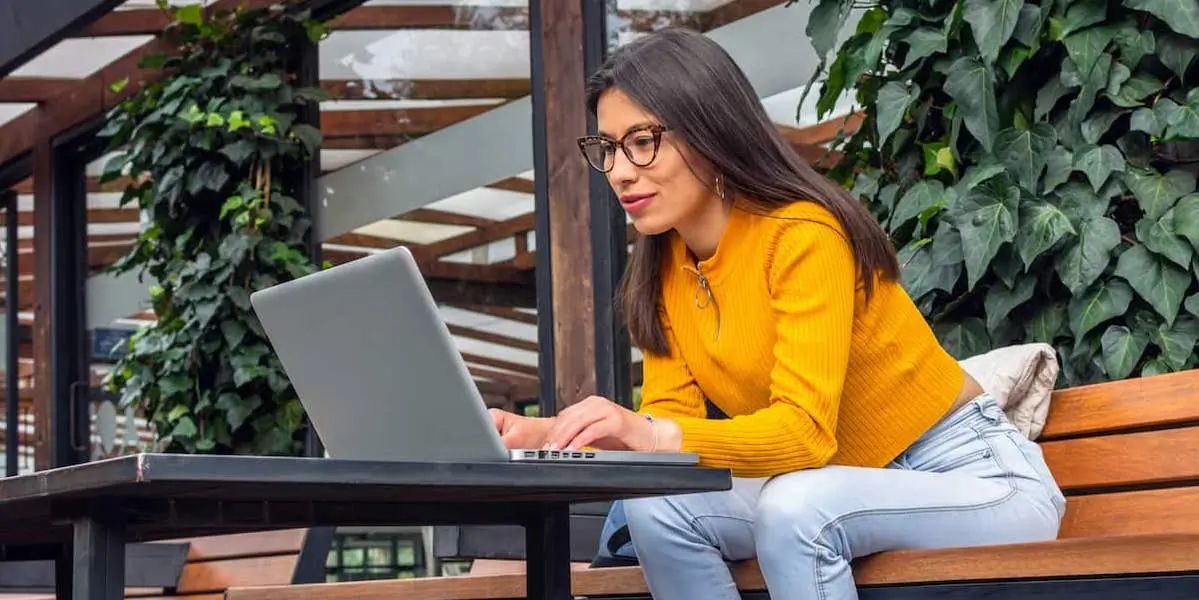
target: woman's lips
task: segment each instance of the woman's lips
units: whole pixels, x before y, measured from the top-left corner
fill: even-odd
[[[648,206],[655,194],[650,193],[648,194],[626,194],[621,196],[620,201],[623,208],[630,214],[635,215]]]

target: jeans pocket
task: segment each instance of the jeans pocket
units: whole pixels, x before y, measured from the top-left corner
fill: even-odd
[[[1038,481],[1049,499],[1057,510],[1060,517],[1064,515],[1066,500],[1044,458],[1041,448],[1019,431],[1014,429],[1006,434],[1007,439],[1017,450],[1022,457],[1024,462],[1031,471],[1029,477]]]

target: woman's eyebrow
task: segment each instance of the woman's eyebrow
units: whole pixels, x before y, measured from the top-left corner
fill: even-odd
[[[628,133],[628,132],[653,126],[654,123],[647,121],[636,123],[626,128],[622,134],[622,136]],[[611,134],[604,131],[597,131],[598,135],[614,139],[617,139],[621,136],[614,136]]]

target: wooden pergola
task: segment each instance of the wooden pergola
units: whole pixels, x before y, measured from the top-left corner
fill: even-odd
[[[353,0],[309,0],[316,13],[329,16],[332,33],[309,57],[318,84],[336,99],[322,106],[318,121],[325,138],[314,185],[321,257],[336,265],[403,244],[413,249],[485,400],[496,407],[539,400],[548,411],[582,392],[636,384],[641,371],[607,310],[596,309],[613,282],[634,231],[605,203],[605,189],[577,158],[572,139],[586,129],[582,92],[583,73],[595,59],[598,33],[577,53],[566,37],[596,25],[585,1],[529,0],[529,7],[494,1],[439,5]],[[158,75],[136,70],[137,61],[163,45],[156,37],[168,21],[151,0],[68,0],[81,17],[46,25],[34,55],[0,52],[0,185],[17,193],[16,287],[15,303],[2,294],[5,309],[17,309],[17,377],[34,424],[45,424],[70,415],[61,405],[72,380],[55,376],[61,368],[95,383],[106,366],[89,363],[78,347],[96,327],[131,327],[154,319],[106,269],[129,249],[142,224],[137,210],[116,206],[124,183],[98,184],[103,159],[94,148],[72,154],[84,161],[85,235],[84,267],[62,277],[51,257],[69,233],[71,218],[59,214],[65,138],[89,136],[101,114]],[[601,15],[626,38],[674,25],[726,36],[750,20],[776,19],[784,0],[696,0],[672,2],[673,10],[620,6],[615,14]],[[528,102],[543,132],[532,137],[533,160],[525,168],[486,177],[487,170],[453,163],[457,155],[446,140],[506,111],[521,111]],[[394,199],[371,193],[371,208],[342,209],[342,197],[330,192],[353,178],[380,178],[401,156],[439,156],[445,168],[463,170],[461,187],[411,206],[421,194],[398,180]],[[839,118],[823,123],[794,116],[799,82],[777,95],[771,114],[797,151],[813,163],[826,159],[825,145],[858,121]],[[32,442],[41,468],[60,462],[51,453],[51,427],[38,427]],[[70,305],[62,286],[87,292],[84,305]],[[205,0],[214,7],[270,3],[263,0]],[[632,368],[601,368],[613,354]],[[41,15],[34,0],[10,0],[25,9]],[[117,93],[109,85],[128,77],[132,83]],[[530,68],[530,54],[540,53],[542,69]],[[536,241],[543,231],[550,232],[548,250]]]

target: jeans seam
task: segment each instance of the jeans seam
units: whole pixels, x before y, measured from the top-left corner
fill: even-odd
[[[719,514],[703,514],[701,515],[692,515],[688,516],[687,521],[692,530],[702,535],[714,547],[719,549],[721,547],[720,540],[709,535],[707,530],[698,522],[702,519],[719,518],[727,519],[740,522],[753,528],[753,520],[736,516]]]
[[[990,450],[991,456],[1004,474],[1003,478],[1009,490],[1001,497],[980,503],[957,506],[945,506],[896,509],[866,509],[840,516],[823,525],[814,540],[818,544],[824,543],[827,534],[831,528],[849,520],[865,516],[873,516],[891,514],[911,515],[938,512],[965,512],[985,509],[1000,505],[1012,499],[1019,491],[1013,480],[1013,475],[995,451],[991,443],[984,437],[980,435],[980,439],[985,443]],[[826,600],[827,596],[824,582],[820,572],[822,565],[817,559],[814,569],[813,578],[816,583],[820,600]]]

